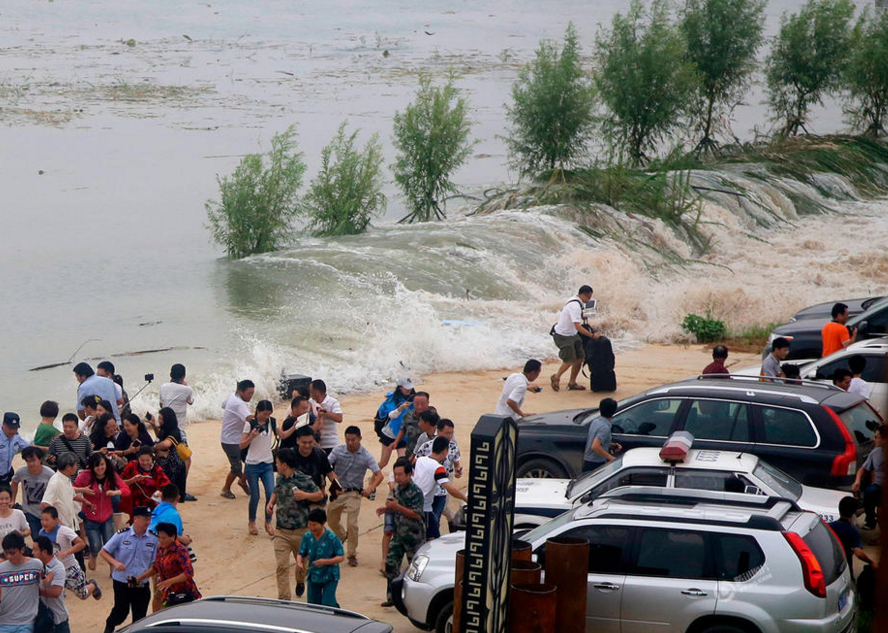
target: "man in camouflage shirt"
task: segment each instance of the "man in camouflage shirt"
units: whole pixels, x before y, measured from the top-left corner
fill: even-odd
[[[413,467],[408,458],[399,458],[393,466],[393,474],[396,484],[393,490],[393,497],[387,500],[385,506],[377,509],[377,515],[382,516],[386,511],[394,515],[395,525],[387,556],[385,561],[387,582],[387,598],[382,607],[392,607],[391,582],[400,574],[402,561],[406,554],[408,564],[411,562],[419,546],[424,543],[426,530],[423,511],[424,496],[421,490],[412,480]]]
[[[419,391],[414,394],[413,408],[405,413],[402,423],[402,428],[404,431],[404,438],[406,442],[406,456],[412,455],[422,431],[419,425],[419,418],[424,412],[429,411],[429,394],[423,391]]]
[[[291,553],[294,559],[298,556],[303,535],[308,531],[308,518],[312,502],[318,502],[325,496],[310,477],[296,469],[297,458],[296,451],[290,448],[283,448],[278,451],[276,460],[277,464],[278,476],[275,488],[266,510],[270,516],[277,505],[276,525],[273,531],[273,544],[276,562],[276,575],[279,599],[290,601],[291,595],[288,573]],[[305,590],[305,571],[296,566],[296,596],[301,597]]]

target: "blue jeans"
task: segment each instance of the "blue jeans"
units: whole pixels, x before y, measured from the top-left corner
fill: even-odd
[[[34,626],[33,622],[28,624],[19,625],[11,624],[0,624],[0,633],[33,633]]]
[[[102,523],[86,519],[85,518],[84,525],[89,544],[89,549],[92,556],[98,556],[101,549],[114,536],[114,522],[112,516],[106,521]]]
[[[434,497],[433,502],[432,511],[436,518],[436,523],[440,526],[440,521],[447,503],[447,494],[443,495]]]
[[[323,584],[315,583],[309,580],[307,584],[307,602],[310,604],[318,604],[338,608],[340,608],[335,596],[338,583],[338,580],[332,580]]]
[[[863,500],[865,511],[865,522],[868,524],[875,524],[877,519],[876,510],[880,502],[881,496],[881,485],[873,483],[867,486],[863,491]]]
[[[266,507],[269,502],[274,489],[274,476],[272,463],[259,463],[257,464],[247,464],[245,468],[245,474],[250,490],[250,495],[248,517],[251,522],[255,522],[260,497],[259,486],[260,479],[265,490],[266,500]],[[269,523],[273,517],[265,512],[265,521]]]
[[[433,511],[424,512],[427,532],[426,533],[428,541],[440,537],[439,521]]]

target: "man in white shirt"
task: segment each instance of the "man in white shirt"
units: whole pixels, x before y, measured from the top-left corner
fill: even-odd
[[[185,428],[188,424],[187,417],[187,405],[193,404],[193,389],[185,382],[186,367],[179,363],[172,365],[170,372],[170,382],[163,384],[159,390],[160,407],[171,407],[176,415],[180,432],[185,440]]]
[[[521,409],[529,386],[538,378],[541,372],[541,362],[535,359],[531,359],[526,362],[522,373],[513,373],[506,380],[501,395],[494,412],[497,416],[511,417],[516,420],[533,414],[526,413]]]
[[[447,493],[465,502],[469,501],[464,493],[451,484],[447,471],[443,463],[447,457],[449,450],[450,440],[440,435],[432,441],[431,455],[418,457],[414,466],[413,482],[420,488],[424,496],[424,511],[427,531],[426,535],[428,540],[440,537],[439,519],[433,511],[434,498],[436,490],[440,485]]]
[[[235,495],[231,491],[231,486],[236,479],[245,493],[249,495],[249,489],[244,475],[240,444],[244,427],[254,416],[247,405],[254,395],[255,385],[251,380],[242,380],[237,384],[236,392],[228,397],[223,404],[223,412],[221,432],[221,444],[230,465],[230,471],[227,476],[221,496],[228,499],[234,499]]]
[[[854,355],[849,360],[849,368],[852,374],[852,378],[847,391],[861,396],[868,399],[871,394],[871,388],[870,384],[861,378],[861,376],[866,366],[866,360],[864,356],[860,355]]]
[[[320,446],[328,456],[335,447],[340,444],[338,435],[337,424],[341,423],[343,419],[342,410],[339,401],[328,395],[326,385],[323,380],[315,379],[310,384],[309,390],[311,398],[317,405],[317,419],[313,427],[314,433],[320,433]]]
[[[582,337],[587,337],[597,340],[601,336],[583,327],[582,312],[586,305],[591,299],[594,290],[588,285],[584,285],[578,290],[578,295],[568,300],[563,307],[557,323],[553,327],[551,331],[554,341],[559,350],[558,356],[563,361],[557,372],[550,377],[551,385],[554,391],[560,391],[560,378],[569,369],[571,370],[568,385],[568,390],[585,390],[583,386],[577,384],[576,380],[585,359],[585,355]]]

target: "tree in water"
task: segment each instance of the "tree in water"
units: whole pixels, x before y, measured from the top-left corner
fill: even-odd
[[[689,109],[698,81],[694,66],[688,59],[685,40],[670,20],[667,0],[653,0],[647,10],[640,0],[632,0],[628,13],[615,15],[610,30],[601,31],[596,40],[598,67],[595,82],[601,100],[608,114],[602,121],[602,130],[616,154],[627,159],[633,165],[643,165],[661,141],[669,136]]]
[[[695,64],[699,77],[693,120],[701,136],[695,148],[696,153],[714,153],[718,146],[714,138],[716,120],[729,116],[742,99],[749,86],[756,65],[755,58],[763,38],[765,0],[686,0],[679,25],[686,42],[688,59]]]
[[[273,136],[270,150],[266,155],[250,154],[244,157],[232,175],[217,179],[220,190],[220,202],[209,200],[205,205],[212,239],[224,247],[230,258],[238,259],[254,254],[278,250],[292,235],[292,221],[297,213],[298,192],[305,169],[301,153],[297,151],[295,124],[283,132]]]
[[[783,136],[797,135],[801,130],[806,133],[810,107],[815,104],[821,104],[824,96],[840,89],[850,41],[850,23],[855,7],[849,0],[809,0],[798,13],[782,15],[780,31],[773,44],[767,64],[766,77],[770,103],[777,120],[782,122],[779,134]]]
[[[575,165],[586,158],[594,129],[594,90],[589,76],[582,68],[578,38],[574,25],[569,23],[565,33],[563,46],[559,52],[557,43],[545,40],[540,43],[533,61],[520,70],[518,80],[512,85],[512,104],[506,106],[508,118],[512,125],[507,141],[513,164],[523,173],[536,173],[544,169],[553,170]]]
[[[382,172],[383,154],[377,135],[372,136],[362,151],[355,146],[359,129],[350,134],[346,134],[346,123],[342,122],[333,140],[322,150],[322,163],[320,171],[310,185],[300,207],[301,213],[310,220],[307,229],[317,236],[345,235],[363,233],[373,217],[378,215],[385,209],[386,198],[382,191]]]
[[[867,7],[860,16],[852,32],[849,58],[845,73],[845,84],[849,91],[845,111],[853,125],[862,130],[864,135],[876,138],[886,134],[886,117],[888,117],[888,10],[877,10],[875,16]]]
[[[473,143],[469,142],[470,124],[465,100],[459,96],[452,76],[440,87],[433,86],[429,77],[422,75],[415,99],[403,112],[394,114],[393,143],[398,152],[393,170],[396,181],[405,195],[410,213],[399,221],[406,222],[426,221],[446,218],[442,206],[446,195],[458,191],[451,179],[452,175],[469,157]]]

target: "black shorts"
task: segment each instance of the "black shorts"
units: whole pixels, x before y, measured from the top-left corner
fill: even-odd
[[[391,438],[384,434],[380,434],[380,443],[387,447],[392,445],[395,441],[395,438]],[[405,439],[402,438],[401,442],[397,445],[396,449],[406,448],[407,443]]]

